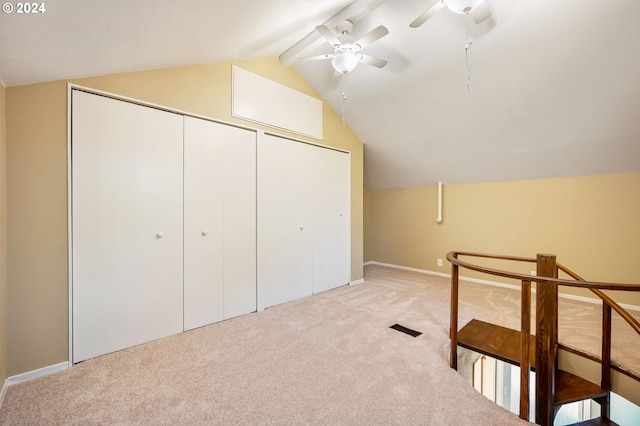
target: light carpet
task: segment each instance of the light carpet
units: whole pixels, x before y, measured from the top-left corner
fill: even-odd
[[[449,279],[372,265],[365,268],[365,284],[339,288],[299,300],[89,360],[64,371],[10,387],[0,411],[0,425],[270,425],[451,425],[474,424],[490,425],[529,424],[480,395],[455,371],[448,367]],[[473,317],[517,328],[519,323],[519,294],[511,290],[464,283],[461,293],[461,325]],[[389,328],[395,322],[424,333],[415,338]]]

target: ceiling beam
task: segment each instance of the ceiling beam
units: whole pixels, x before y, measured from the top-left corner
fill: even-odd
[[[348,19],[354,23],[366,16],[378,7],[385,3],[388,0],[355,0],[326,21],[322,23],[330,28],[334,27],[341,21]],[[289,48],[278,57],[281,65],[286,67],[292,65],[301,54],[312,47],[315,48],[325,41],[314,28],[309,34]]]

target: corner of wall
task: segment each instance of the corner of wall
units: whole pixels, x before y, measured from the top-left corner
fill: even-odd
[[[7,359],[7,270],[6,264],[7,252],[6,189],[6,142],[5,99],[5,87],[0,79],[0,382],[5,383],[0,391],[0,407],[5,393],[8,366]]]
[[[374,260],[373,247],[375,238],[374,237],[373,215],[374,213],[372,206],[372,199],[373,195],[371,190],[367,186],[366,184],[363,184],[363,229],[364,227],[363,236],[363,260],[365,264],[370,261]]]

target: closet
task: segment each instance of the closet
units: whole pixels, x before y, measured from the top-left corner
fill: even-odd
[[[70,126],[70,283],[71,359],[77,362],[299,298],[350,283],[350,154],[261,132],[206,120],[72,87]]]
[[[77,362],[256,310],[256,132],[80,91],[72,90],[71,146],[72,296],[72,359]]]

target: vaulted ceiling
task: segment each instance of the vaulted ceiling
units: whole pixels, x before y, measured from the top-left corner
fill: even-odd
[[[389,34],[366,48],[364,53],[389,60],[383,69],[361,64],[345,78],[335,78],[330,61],[299,62],[292,64],[361,139],[365,147],[365,183],[372,189],[431,185],[439,181],[450,184],[585,175],[640,170],[640,23],[640,0],[485,0],[492,14],[489,20],[476,25],[470,16],[455,14],[445,8],[417,29],[408,25],[437,0],[66,0],[44,2],[44,14],[16,14],[17,1],[11,13],[0,13],[0,78],[6,86],[154,68],[278,56],[301,57],[333,52],[331,46],[313,29],[322,23],[333,29],[345,18],[353,21],[352,39],[357,39],[379,25],[387,26]],[[473,42],[467,59],[465,48],[470,38]],[[470,75],[470,91],[465,85]]]

